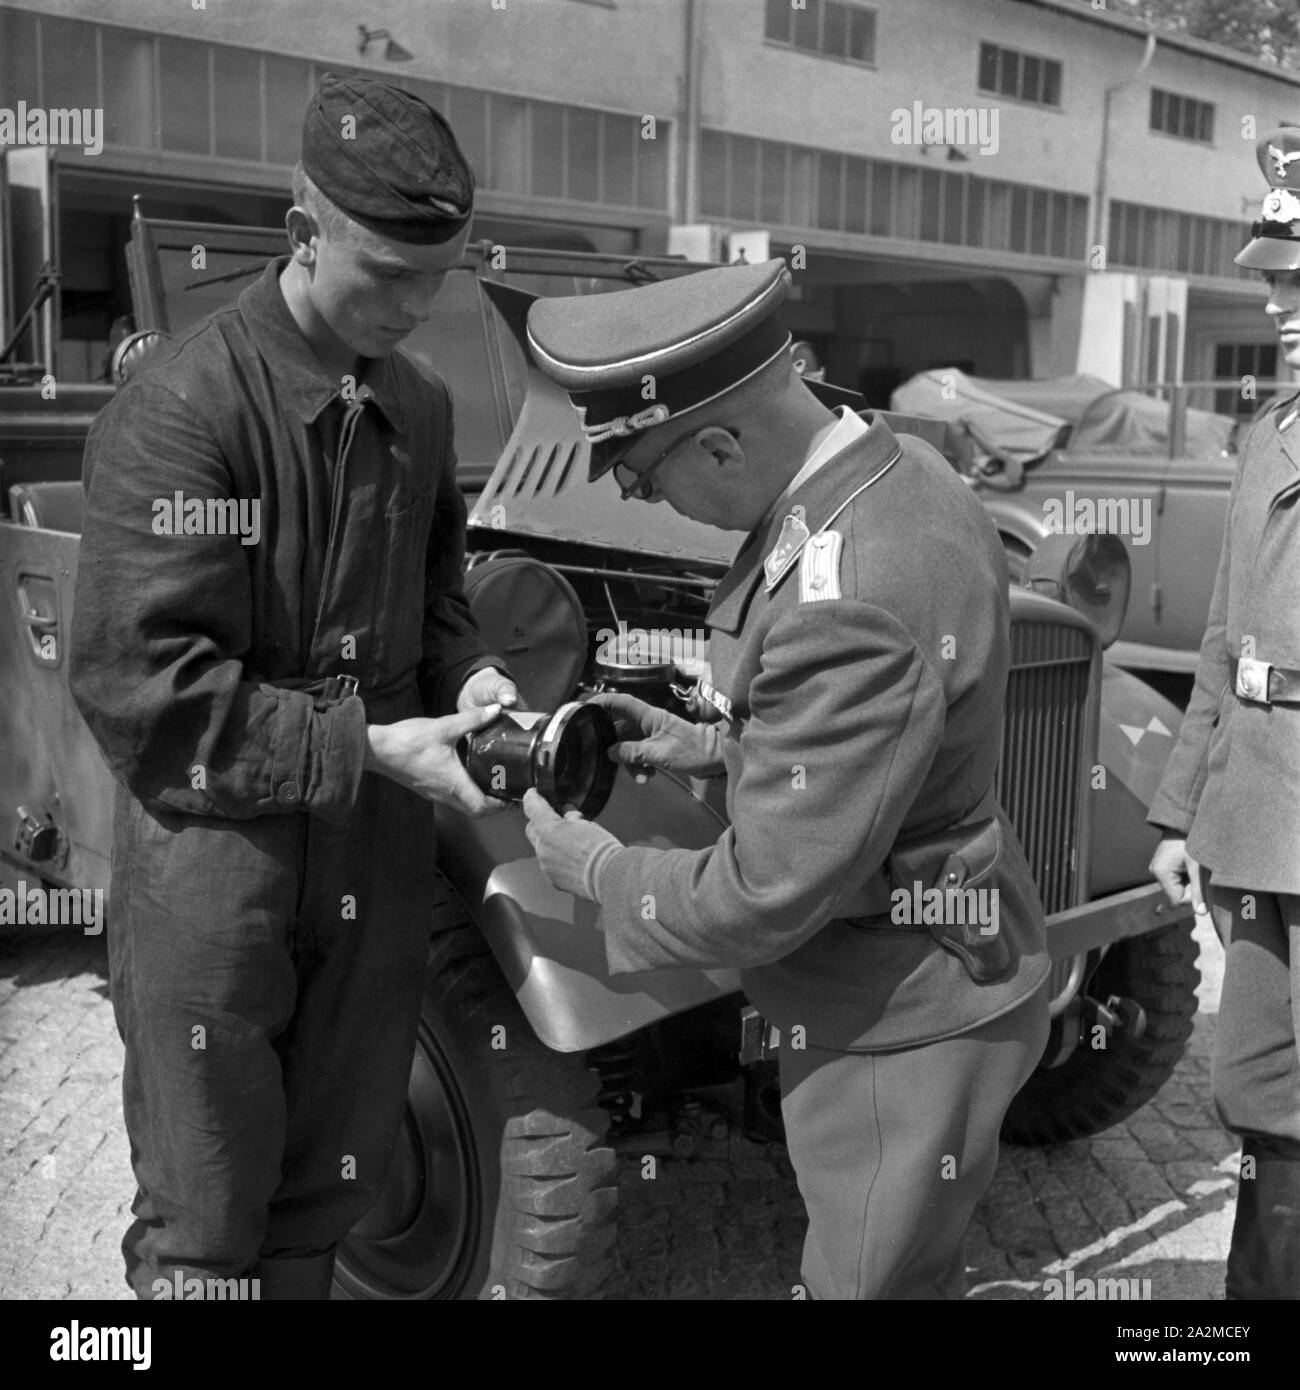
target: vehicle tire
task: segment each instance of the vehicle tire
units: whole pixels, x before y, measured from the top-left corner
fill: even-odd
[[[1118,942],[1106,953],[1087,992],[1103,1002],[1112,994],[1134,999],[1146,1012],[1146,1029],[1138,1040],[1122,1033],[1111,1037],[1105,1050],[1093,1050],[1086,1036],[1062,1066],[1036,1070],[1012,1102],[1002,1126],[1002,1139],[1021,1145],[1047,1145],[1092,1136],[1127,1118],[1153,1097],[1167,1081],[1183,1054],[1197,1008],[1196,989],[1200,977],[1190,922],[1181,922]]]
[[[538,1041],[476,927],[471,924],[434,936],[406,1110],[386,1187],[379,1201],[337,1250],[334,1295],[353,1299],[569,1299],[595,1296],[611,1266],[616,1198],[616,1156],[603,1142],[609,1119],[595,1103],[599,1081],[580,1055],[553,1052]]]
[[[1031,549],[1021,541],[1002,533],[1000,537],[1008,565],[1010,581],[1013,587],[1022,587],[1026,565],[1031,554]]]

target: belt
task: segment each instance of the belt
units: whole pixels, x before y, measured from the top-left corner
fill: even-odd
[[[1261,660],[1229,658],[1229,668],[1232,687],[1238,698],[1260,704],[1300,704],[1300,671],[1281,668]]]
[[[858,889],[840,894],[834,905],[831,916],[847,920],[854,925],[867,925],[863,919],[881,916],[889,912],[893,902],[893,892],[901,886],[911,890],[911,883],[904,885],[896,883],[891,871],[893,857],[899,849],[905,852],[927,842],[935,842],[960,827],[977,824],[993,816],[997,806],[994,788],[990,786],[975,805],[954,820],[921,835],[913,834],[905,840],[901,839],[893,846],[877,872]],[[921,930],[925,930],[924,923],[917,923]]]
[[[276,687],[298,691],[311,695],[319,709],[358,694],[358,676],[333,674],[325,677],[307,678],[285,678],[272,682]]]

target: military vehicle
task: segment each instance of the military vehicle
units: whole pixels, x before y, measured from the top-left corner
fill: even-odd
[[[727,1155],[732,1135],[780,1141],[775,1038],[740,995],[733,971],[666,970],[610,979],[596,909],[553,889],[540,873],[517,809],[480,821],[440,808],[438,854],[445,890],[429,905],[430,967],[404,1122],[384,1196],[339,1249],[335,1292],[345,1298],[595,1297],[611,1267],[619,1155],[664,1156],[677,1163]],[[1031,558],[1025,586],[1012,591],[1012,661],[997,789],[1022,839],[1050,918],[1052,1032],[1046,1055],[1007,1116],[1007,1139],[1048,1144],[1097,1132],[1142,1106],[1168,1078],[1191,1031],[1197,975],[1187,910],[1169,909],[1145,870],[1156,836],[1142,821],[1180,721],[1173,706],[1102,658],[1127,600],[1127,562],[1122,547],[1074,541]],[[668,674],[608,660],[612,635],[639,632],[703,638],[708,598],[742,540],[657,507],[621,502],[611,477],[587,484],[585,446],[569,401],[531,365],[519,333],[532,294],[600,293],[701,268],[679,260],[514,249],[473,244],[405,351],[446,378],[454,392],[461,482],[471,500],[466,590],[486,637],[512,664],[528,707],[548,711],[602,683],[641,688]],[[67,642],[83,511],[79,480],[84,433],[112,386],[61,386],[33,354],[0,395],[0,812],[4,881],[110,889],[111,780],[67,692]],[[284,244],[281,231],[152,221],[136,212],[127,253],[138,331],[176,334],[238,292]],[[720,783],[659,774],[643,784],[621,771],[600,822],[629,844],[710,846],[727,824]],[[894,420],[943,443],[942,425]],[[680,699],[663,679],[652,698]]]
[[[1251,419],[1281,393],[1294,394],[1296,383],[1247,380],[1156,383],[1121,390],[1088,375],[1029,382],[983,382],[951,368],[933,368],[898,386],[890,400],[895,407],[951,421],[965,449],[965,474],[999,529],[1014,579],[1039,541],[1058,530],[1089,525],[1125,537],[1132,567],[1132,600],[1111,658],[1132,669],[1190,674],[1195,670],[1206,625],[1233,478]]]

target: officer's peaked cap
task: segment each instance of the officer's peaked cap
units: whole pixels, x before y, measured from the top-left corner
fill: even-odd
[[[590,480],[607,472],[644,432],[707,405],[743,383],[788,349],[790,338],[776,312],[789,292],[790,276],[783,260],[775,259],[762,264],[718,267],[613,293],[538,299],[529,308],[527,330],[530,349],[540,369],[569,393],[591,448]]]
[[[1300,128],[1287,126],[1278,129],[1263,137],[1257,144],[1257,160],[1271,188],[1262,205],[1260,219],[1252,224],[1252,239],[1235,258],[1236,265],[1262,271],[1300,270]]]
[[[437,244],[452,240],[471,219],[475,179],[449,125],[437,111],[417,96],[371,79],[325,74],[309,105],[303,126],[302,155],[303,170],[324,195],[351,219],[384,237],[415,244]]]

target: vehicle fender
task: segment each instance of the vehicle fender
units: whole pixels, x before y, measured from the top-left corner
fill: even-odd
[[[1179,708],[1140,679],[1106,659],[1103,664],[1098,757],[1104,772],[1104,786],[1095,785],[1101,778],[1094,773],[1090,892],[1093,897],[1135,887],[1149,881],[1148,864],[1161,833],[1145,819],[1179,732],[1182,715]]]
[[[543,875],[525,833],[525,818],[518,806],[488,818],[472,819],[441,805],[436,808],[439,867],[476,921],[539,1039],[558,1052],[582,1051],[630,1034],[650,1023],[737,991],[740,982],[734,970],[665,969],[611,977],[607,968],[601,915],[595,905],[553,888]],[[597,822],[628,845],[696,849],[714,845],[727,823],[708,802],[716,796],[704,783],[660,773],[641,785],[620,768],[610,800]]]
[[[976,491],[980,501],[1001,536],[1016,539],[1031,551],[1051,532],[1040,507],[1030,503],[1016,494],[1000,494],[979,486]]]

